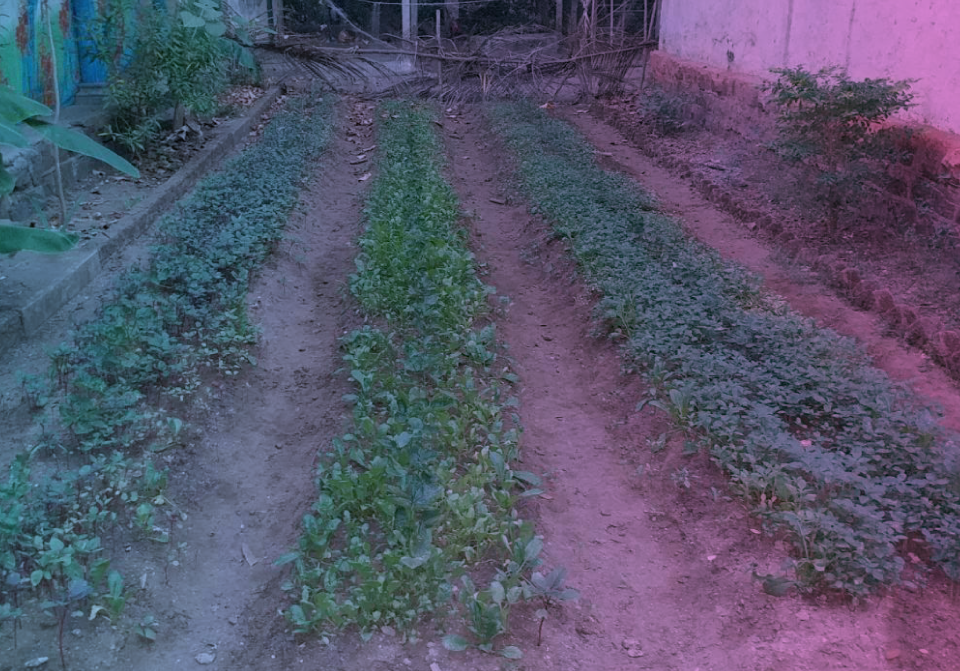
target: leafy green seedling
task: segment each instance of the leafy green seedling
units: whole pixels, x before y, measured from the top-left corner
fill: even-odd
[[[149,614],[143,617],[135,627],[135,632],[143,641],[150,643],[155,643],[157,636],[157,624],[154,616]]]

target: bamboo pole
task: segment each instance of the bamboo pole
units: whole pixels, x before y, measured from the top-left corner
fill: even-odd
[[[53,89],[55,105],[53,123],[58,125],[61,111],[61,99],[59,87],[58,62],[51,15],[50,0],[46,0],[45,6],[46,10],[45,14],[50,53],[50,57],[53,79]],[[59,147],[53,142],[53,151],[56,187],[57,187],[60,215],[60,227],[65,228],[68,223],[61,162],[60,158]],[[42,8],[38,6],[38,10]]]

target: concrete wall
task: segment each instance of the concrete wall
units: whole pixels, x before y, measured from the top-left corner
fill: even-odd
[[[960,134],[960,0],[663,0],[661,27],[661,49],[670,55],[741,73],[767,75],[770,68],[804,66],[811,70],[830,65],[844,65],[852,78],[882,77],[919,80],[913,85],[916,106],[907,113],[910,119]]]

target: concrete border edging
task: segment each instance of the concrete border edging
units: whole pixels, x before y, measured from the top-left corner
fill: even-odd
[[[280,87],[271,87],[254,103],[245,116],[231,122],[235,126],[221,135],[209,146],[204,148],[175,174],[113,225],[110,237],[62,254],[51,256],[33,255],[22,274],[21,284],[30,286],[30,290],[10,309],[0,314],[0,354],[32,335],[67,302],[81,292],[101,271],[108,259],[139,237],[163,214],[192,189],[210,170],[214,168],[248,136],[251,130],[280,95]]]

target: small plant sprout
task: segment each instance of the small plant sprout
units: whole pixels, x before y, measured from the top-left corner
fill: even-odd
[[[687,490],[691,489],[691,478],[696,477],[692,475],[686,467],[675,470],[671,475],[671,481],[679,488]]]
[[[666,448],[668,440],[668,433],[662,433],[655,438],[647,438],[646,443],[648,447],[653,454],[656,454],[662,451]]]
[[[157,623],[155,617],[151,614],[147,614],[140,619],[134,630],[141,640],[148,643],[152,643],[156,642],[157,636]]]

